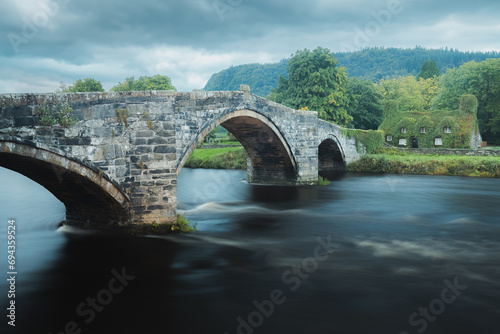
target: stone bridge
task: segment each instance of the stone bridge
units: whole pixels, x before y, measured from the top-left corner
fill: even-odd
[[[92,93],[36,94],[0,95],[0,166],[19,172],[45,187],[65,204],[67,223],[102,228],[149,223],[173,223],[176,218],[177,200],[176,196],[177,176],[191,153],[207,134],[220,125],[227,129],[242,143],[248,154],[248,181],[253,184],[317,185],[319,169],[336,170],[345,168],[346,163],[359,159],[361,155],[357,150],[355,140],[346,138],[338,126],[318,119],[316,112],[294,110],[251,94],[247,87],[243,86],[240,92],[206,92],[202,91],[184,92],[160,91]],[[41,109],[58,111],[65,104],[71,106],[71,117],[77,121],[75,125],[64,127],[60,125],[41,126]]]

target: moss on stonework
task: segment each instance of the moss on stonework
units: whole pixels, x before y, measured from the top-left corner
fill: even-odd
[[[371,130],[349,129],[342,129],[342,134],[350,139],[355,139],[357,152],[363,154],[361,146],[362,144],[366,149],[366,153],[375,153],[379,148],[383,147],[384,143],[384,132],[379,130]]]

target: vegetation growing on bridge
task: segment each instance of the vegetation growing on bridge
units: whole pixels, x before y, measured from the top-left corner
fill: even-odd
[[[148,224],[144,223],[132,225],[129,229],[125,228],[124,231],[130,233],[134,235],[155,234],[181,233],[188,233],[196,231],[196,222],[192,227],[185,215],[178,213],[176,222],[172,224],[160,224],[156,223]]]
[[[331,184],[331,181],[326,178],[321,177],[323,176],[318,176],[318,185],[323,186],[327,186]]]
[[[130,115],[127,108],[123,109],[117,108],[115,111],[117,119],[117,120],[121,125],[122,123],[126,126],[124,127],[128,127],[128,119],[130,116]]]
[[[70,114],[73,110],[69,104],[65,103],[62,103],[54,106],[46,105],[39,106],[36,112],[39,117],[40,121],[40,125],[45,126],[52,126],[59,125],[68,128],[76,124],[76,119],[72,118]]]
[[[186,218],[185,215],[179,214],[177,214],[177,221],[175,224],[171,225],[171,231],[175,232],[186,233],[192,232],[196,230],[196,224],[192,227],[189,222]]]
[[[371,130],[349,129],[342,129],[342,134],[350,139],[354,138],[356,142],[356,146],[358,153],[364,153],[361,150],[361,144],[366,148],[366,153],[374,153],[384,145],[384,132],[377,130]]]

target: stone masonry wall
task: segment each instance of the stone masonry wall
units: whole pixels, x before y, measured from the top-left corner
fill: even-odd
[[[500,156],[500,150],[476,149],[420,149],[422,148],[416,149],[404,149],[398,148],[398,149],[422,154],[435,155],[446,155],[469,156],[478,156],[482,157],[491,156]]]
[[[343,151],[346,164],[359,160],[366,152],[365,148],[360,144],[360,148],[359,153],[356,145],[356,141],[354,138],[350,139],[344,136],[343,135],[341,130],[342,128],[336,125],[322,120],[318,120],[317,132],[318,132],[316,142],[318,147],[325,139],[335,139],[335,141],[338,141],[339,145]]]
[[[129,214],[130,222],[173,222],[176,210],[176,166],[174,116],[172,106],[173,96],[172,92],[126,92],[122,93],[35,94],[4,95],[0,97],[0,140],[17,142],[53,152],[77,161],[96,170],[119,186],[130,199]],[[62,103],[69,103],[73,109],[72,116],[79,122],[69,129],[58,126],[40,126],[37,111],[40,105],[56,106]],[[129,116],[121,119],[117,115],[117,109],[126,111]]]

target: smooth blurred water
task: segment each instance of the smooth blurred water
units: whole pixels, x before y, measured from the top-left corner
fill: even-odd
[[[251,186],[243,181],[246,175],[245,171],[195,170],[185,168],[181,173],[178,182],[178,207],[197,228],[195,234],[137,237],[56,227],[64,215],[64,206],[38,185],[6,170],[0,170],[0,217],[3,228],[0,251],[6,254],[7,219],[13,218],[17,220],[18,259],[17,328],[0,325],[10,333],[61,333],[72,320],[83,333],[399,333],[500,333],[500,180],[429,176],[366,175],[349,174],[325,187],[277,187]],[[78,313],[77,307],[107,288],[113,276],[112,269],[134,277],[91,321]],[[453,302],[439,304],[446,280],[452,284],[456,278],[459,285],[467,286]],[[319,245],[318,239],[332,243],[332,254],[321,253],[322,261],[312,260]],[[277,289],[282,292],[279,305],[266,303]],[[427,318],[418,314],[419,308],[433,310],[440,314]],[[5,311],[7,286],[2,279],[0,290]],[[7,272],[6,260],[2,271]],[[454,296],[449,290],[445,297]]]

